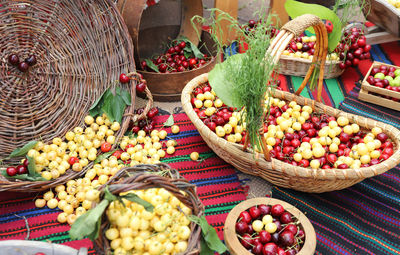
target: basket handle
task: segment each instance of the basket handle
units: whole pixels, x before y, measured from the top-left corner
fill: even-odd
[[[278,62],[281,54],[293,38],[298,36],[309,27],[312,26],[315,31],[317,39],[313,61],[301,85],[295,94],[299,95],[309,81],[314,70],[318,66],[320,69],[318,80],[317,95],[317,102],[321,102],[323,79],[326,58],[328,51],[328,37],[326,27],[319,17],[309,14],[305,14],[294,19],[284,25],[281,30],[272,42],[266,53],[271,56],[274,63]]]
[[[144,91],[148,99],[143,111],[141,114],[135,114],[134,111],[136,95],[136,84],[142,82],[146,84],[146,80],[144,80],[142,75],[136,72],[132,72],[127,74],[127,75],[130,79],[134,81],[130,87],[131,95],[131,102],[132,102],[131,106],[128,106],[123,116],[125,118],[122,122],[121,127],[122,132],[119,132],[117,139],[119,141],[128,129],[131,122],[135,122],[140,119],[145,118],[147,114],[151,108],[153,104],[153,98],[151,93],[147,86],[146,87],[145,91]]]

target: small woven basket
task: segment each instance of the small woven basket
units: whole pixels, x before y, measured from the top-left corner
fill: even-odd
[[[279,62],[279,66],[278,73],[285,75],[289,75],[298,76],[304,77],[309,69],[312,63],[312,59],[305,59],[292,57],[284,55],[281,55]],[[335,61],[327,60],[325,64],[326,68],[326,72],[324,72],[324,79],[329,79],[338,77],[345,71],[339,67],[339,61]]]
[[[196,190],[196,186],[180,176],[179,172],[168,165],[163,163],[152,165],[139,165],[122,169],[107,183],[110,192],[116,195],[122,192],[125,192],[133,190],[143,190],[151,188],[163,188],[167,190],[192,210],[192,214],[201,217],[204,213],[204,206],[197,195]],[[187,250],[179,255],[196,255],[200,253],[200,244],[201,230],[200,226],[192,222],[190,226],[191,230],[191,235],[188,241],[188,246]],[[103,214],[101,229],[102,232],[94,242],[96,250],[101,254],[111,254],[111,250],[109,241],[105,236],[105,232],[109,227],[109,223],[105,214]],[[100,190],[103,191],[106,185],[103,185]],[[158,173],[162,172],[163,177]],[[105,194],[102,192],[101,197]],[[183,190],[185,194],[181,193]]]
[[[135,84],[141,76],[136,74],[133,53],[133,46],[127,29],[112,0],[86,1],[74,0],[46,1],[0,1],[0,49],[0,86],[2,90],[0,94],[0,160],[6,157],[16,148],[21,147],[29,141],[36,140],[48,142],[57,137],[62,137],[76,126],[83,126],[83,119],[96,99],[108,88],[116,86],[120,73],[128,73],[132,78],[131,82],[120,86],[130,91],[132,105],[126,108],[120,131],[116,134],[117,140],[124,134],[131,122],[145,116],[152,103],[151,91],[145,90],[149,100],[144,112],[139,116],[133,115],[136,95]],[[55,180],[35,182],[7,179],[0,174],[0,191],[36,192],[48,189],[84,174],[84,170],[80,172],[70,170]],[[21,61],[33,53],[37,59],[37,63],[26,72],[22,72],[8,62],[8,56],[16,53]],[[16,160],[2,162],[5,166],[18,164]]]
[[[306,192],[320,193],[347,188],[363,180],[383,173],[400,163],[400,131],[394,127],[378,121],[347,113],[325,105],[321,103],[322,83],[323,71],[319,77],[317,102],[297,95],[306,85],[315,65],[313,64],[307,74],[305,79],[296,94],[275,90],[271,95],[282,100],[295,101],[298,105],[310,105],[315,112],[337,117],[342,116],[347,117],[352,123],[356,123],[367,130],[378,126],[387,134],[394,143],[394,154],[388,159],[376,165],[358,169],[314,169],[295,166],[273,158],[269,161],[261,154],[254,154],[248,150],[244,151],[242,145],[231,143],[224,139],[219,137],[203,123],[194,110],[191,103],[192,93],[195,88],[203,86],[208,80],[208,74],[200,75],[187,84],[183,91],[181,100],[184,110],[196,127],[202,137],[211,149],[223,159],[245,173],[261,177],[278,186]],[[316,58],[321,60],[326,60],[327,46],[327,37],[324,25],[317,17],[310,15],[304,15],[286,24],[271,44],[268,50],[274,58],[275,63],[279,60],[279,56],[293,37],[312,25],[316,28],[317,36],[317,47],[322,54],[317,53]],[[318,63],[323,68],[325,61]],[[324,32],[321,39],[320,31]]]

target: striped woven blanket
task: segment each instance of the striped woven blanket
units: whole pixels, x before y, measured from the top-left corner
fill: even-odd
[[[176,151],[172,156],[165,158],[164,162],[169,163],[173,168],[178,169],[181,174],[192,183],[197,184],[197,192],[205,207],[206,220],[216,229],[220,238],[223,239],[223,227],[225,219],[230,210],[237,204],[246,199],[244,190],[233,167],[224,162],[222,159],[218,158],[204,142],[195,128],[186,115],[181,113],[174,115],[175,123],[180,126],[180,134],[172,134],[168,128],[168,136],[172,139],[176,139],[178,143]],[[42,208],[34,208],[34,198],[42,195],[40,194],[2,192],[0,195],[0,240],[11,239],[23,239],[28,237],[30,240],[43,241],[49,241],[70,246],[74,248],[85,247],[89,247],[89,254],[96,254],[91,241],[87,239],[79,241],[71,241],[68,234],[69,224],[61,224],[57,222],[57,216],[60,210],[52,210],[46,207]],[[203,160],[196,162],[191,160],[189,154],[194,151],[200,152],[200,156]],[[169,116],[166,115],[162,116],[158,116],[156,121],[159,123],[164,123]]]

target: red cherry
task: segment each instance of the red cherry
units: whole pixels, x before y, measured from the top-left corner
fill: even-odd
[[[290,223],[291,221],[292,223],[292,215],[288,212],[284,212],[280,217],[280,219],[281,223],[286,224]]]
[[[19,62],[19,57],[15,54],[11,54],[8,58],[8,60],[11,65],[18,66]]]
[[[307,159],[304,159],[300,160],[299,164],[300,162],[300,166],[304,167],[308,167],[309,165],[309,161]]]
[[[197,63],[197,60],[193,58],[189,60],[189,65],[192,69]]]
[[[24,72],[28,71],[29,67],[28,63],[24,62],[20,62],[18,65],[18,69],[22,72]]]
[[[285,228],[285,230],[291,231],[294,235],[296,235],[298,231],[298,227],[296,225],[292,224],[288,224]]]
[[[6,169],[7,175],[12,176],[14,176],[18,173],[16,168],[14,167],[9,167]]]
[[[337,156],[334,154],[328,154],[327,157],[328,162],[332,164],[334,164],[337,160]]]
[[[120,159],[121,155],[123,151],[119,150],[116,151],[111,155],[114,156],[118,159]]]
[[[388,138],[387,134],[383,133],[379,133],[378,135],[377,133],[377,138],[381,143],[385,143]]]
[[[276,255],[278,251],[278,246],[274,243],[270,242],[270,243],[265,244],[263,248],[263,255]]]
[[[135,126],[132,128],[132,132],[134,133],[138,133],[140,131],[140,127],[139,126]]]
[[[183,41],[179,43],[179,45],[180,49],[184,49],[186,47],[186,43]]]
[[[340,169],[347,169],[348,168],[347,164],[343,164],[345,163],[338,165],[337,168]]]
[[[248,229],[248,225],[247,223],[243,221],[240,221],[235,224],[235,229],[238,234],[242,235],[246,233]]]
[[[141,93],[145,91],[146,87],[146,84],[142,82],[136,85],[136,90],[137,92],[141,92]]]
[[[241,240],[240,241],[243,246],[247,249],[251,249],[252,247],[252,242],[253,244],[252,237],[250,235],[246,234],[244,235],[243,235]]]
[[[101,151],[104,152],[109,152],[111,149],[112,145],[110,143],[106,142],[105,141],[102,145],[101,143]]]
[[[394,148],[385,148],[384,150],[383,148],[382,154],[387,154],[388,156],[392,156],[394,152],[393,149]]]
[[[79,159],[76,157],[70,157],[68,161],[68,162],[71,166],[76,163],[79,163]]]
[[[256,243],[258,244],[255,244],[251,251],[253,254],[258,255],[262,255],[263,253],[263,245],[260,243]]]
[[[258,219],[260,217],[261,213],[260,208],[259,210],[258,206],[254,206],[250,208],[249,211],[250,214],[253,220],[256,219]]]
[[[295,242],[295,239],[293,233],[291,231],[285,230],[279,236],[279,243],[283,245],[284,247],[288,247],[292,246]]]
[[[258,207],[260,210],[261,216],[263,216],[269,214],[271,210],[271,206],[263,204],[259,205]]]
[[[121,83],[127,83],[131,80],[130,79],[125,73],[121,73],[119,79]]]
[[[271,215],[275,217],[280,217],[284,212],[285,211],[282,205],[278,204],[274,205],[273,205],[271,209]]]
[[[252,217],[249,212],[245,211],[244,211],[240,213],[239,218],[240,220],[245,222],[247,223],[251,223],[252,219]]]
[[[29,163],[28,159],[24,159],[23,164],[25,167],[28,167]]]
[[[286,254],[285,250],[280,247],[278,247],[278,251],[277,255],[286,255]]]
[[[207,126],[209,126],[207,127],[213,131],[215,131],[217,125],[216,124],[216,123],[211,121]]]
[[[26,174],[28,171],[27,167],[26,167],[23,165],[18,165],[16,168],[17,174]]]
[[[265,244],[271,241],[271,234],[265,230],[263,230],[259,232],[259,239],[262,244]]]

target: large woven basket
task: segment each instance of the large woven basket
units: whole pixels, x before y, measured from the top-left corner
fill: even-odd
[[[111,193],[116,195],[122,192],[126,192],[132,190],[143,190],[151,188],[163,188],[167,190],[192,210],[192,214],[201,217],[204,213],[204,206],[197,195],[196,190],[196,186],[180,176],[179,172],[163,162],[155,165],[139,165],[132,167],[125,168],[119,171],[107,184]],[[183,253],[178,254],[180,255],[196,255],[200,253],[200,244],[201,230],[200,226],[192,222],[190,226],[191,230],[191,235],[188,241],[188,249]],[[101,228],[102,232],[94,242],[96,250],[101,254],[111,254],[110,242],[105,238],[105,232],[109,227],[109,223],[106,216],[103,215]],[[104,184],[101,189],[105,188]],[[160,175],[161,172],[165,174]],[[185,194],[181,193],[183,190]]]
[[[63,137],[66,132],[83,124],[84,117],[95,100],[109,87],[122,86],[131,92],[132,106],[127,107],[117,138],[122,136],[128,127],[130,121],[139,117],[134,115],[135,95],[135,85],[139,77],[135,72],[133,53],[133,46],[126,27],[118,11],[111,0],[95,0],[83,1],[79,0],[25,1],[0,1],[0,49],[0,155],[0,159],[6,158],[14,149],[34,140],[48,142],[57,137]],[[84,173],[70,171],[56,179],[44,182],[33,182],[7,179],[0,175],[0,191],[8,190],[25,192],[45,190],[74,178]],[[37,59],[37,64],[29,68],[29,71],[24,73],[8,63],[8,56],[16,53],[21,61],[33,53]],[[124,85],[117,83],[120,73],[130,73],[133,81]],[[146,93],[150,99],[146,109],[148,110],[152,101],[150,93],[147,89]],[[15,161],[4,161],[5,165],[17,163]]]
[[[312,64],[312,60],[310,59],[297,58],[284,55],[281,55],[279,62],[279,67],[278,71],[280,74],[298,76],[304,77]],[[327,60],[325,64],[326,68],[326,72],[324,72],[324,79],[329,79],[338,77],[345,71],[339,67],[339,61]]]
[[[348,118],[352,123],[356,123],[363,128],[370,129],[374,127],[380,127],[391,138],[395,145],[394,148],[395,152],[389,159],[379,164],[365,168],[355,169],[314,169],[295,166],[273,158],[268,162],[262,154],[254,154],[248,150],[243,151],[243,146],[237,144],[231,143],[224,139],[219,137],[204,124],[193,109],[191,104],[192,92],[196,87],[203,86],[208,80],[208,74],[204,74],[195,78],[190,82],[186,86],[182,93],[182,102],[183,108],[200,133],[202,137],[211,149],[223,159],[234,166],[239,170],[248,174],[259,176],[278,186],[295,189],[301,191],[319,193],[343,189],[353,185],[367,178],[381,174],[394,167],[400,162],[400,131],[392,126],[387,124],[344,112],[325,105],[320,103],[321,99],[323,76],[321,72],[318,87],[318,102],[286,92],[277,90],[272,93],[274,97],[285,100],[294,101],[300,105],[308,105],[312,107],[315,112],[324,113],[334,117],[344,116]],[[268,51],[274,56],[274,62],[278,60],[281,53],[296,33],[293,32],[304,30],[311,25],[323,27],[319,20],[311,21],[312,17],[307,16],[307,19],[302,18],[294,20],[286,24],[281,32],[272,43]],[[296,94],[300,93],[302,88],[304,88],[310,75],[311,68],[308,72],[305,80]],[[320,56],[320,59],[325,60],[326,56],[326,52]],[[325,44],[317,41],[317,48],[319,44],[323,45]]]

